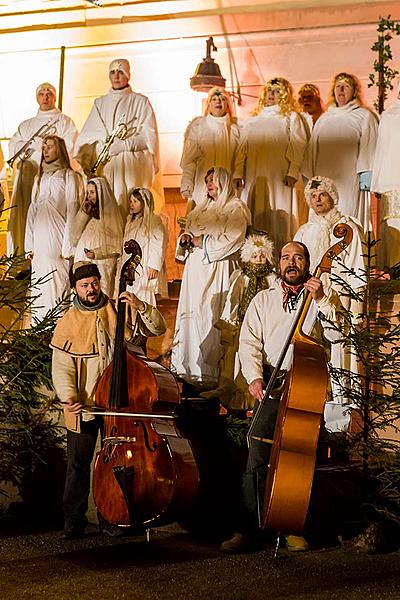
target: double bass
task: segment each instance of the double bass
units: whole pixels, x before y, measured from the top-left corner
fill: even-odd
[[[315,467],[317,445],[321,420],[325,404],[328,384],[328,374],[326,357],[324,348],[302,330],[311,302],[311,294],[305,293],[288,336],[285,342],[264,394],[263,399],[258,406],[248,433],[249,460],[251,460],[251,444],[260,437],[253,435],[257,422],[276,385],[283,363],[290,346],[293,345],[293,361],[282,388],[273,440],[262,439],[263,443],[272,443],[265,486],[263,494],[257,493],[259,527],[278,533],[302,534],[308,508]],[[331,247],[325,254],[315,272],[314,276],[319,278],[323,272],[330,273],[332,262],[352,241],[353,232],[350,226],[340,223],[334,227],[334,236],[342,239]]]
[[[137,349],[125,340],[126,303],[118,302],[118,309],[113,361],[102,374],[96,389],[94,414],[103,416],[104,424],[101,450],[96,456],[93,478],[93,494],[95,505],[101,517],[110,524],[141,530],[151,523],[178,520],[191,510],[196,498],[199,481],[199,474],[189,441],[180,435],[176,425],[175,409],[180,401],[178,385],[173,375],[163,366],[150,360],[143,355],[138,355]],[[132,240],[125,245],[125,250],[133,255],[122,266],[119,290],[119,296],[133,280],[135,269],[140,262],[141,252],[138,243]]]

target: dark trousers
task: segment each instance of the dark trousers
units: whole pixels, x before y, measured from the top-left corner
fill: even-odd
[[[67,430],[67,469],[63,500],[65,524],[65,529],[78,529],[85,526],[86,522],[86,514],[88,506],[88,499],[90,491],[90,476],[91,464],[94,454],[98,434],[102,427],[102,422],[98,418],[90,421],[81,423],[81,433],[75,433]]]
[[[249,449],[249,453],[246,470],[242,479],[242,503],[240,520],[241,522],[241,530],[246,533],[250,534],[256,531],[259,527],[259,512],[262,506],[269,459],[272,446],[271,444],[261,440],[251,439]],[[274,435],[275,426],[279,405],[279,400],[270,397],[265,403],[261,411],[257,416],[251,436],[272,440]],[[257,400],[254,407],[255,416],[259,404]]]

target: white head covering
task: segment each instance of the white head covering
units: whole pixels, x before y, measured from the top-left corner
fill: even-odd
[[[128,190],[128,200],[134,194],[139,196],[142,200],[143,210],[141,214],[142,222],[142,227],[144,231],[147,235],[150,235],[151,227],[152,217],[154,213],[154,200],[151,191],[146,188],[133,187]],[[132,220],[133,215],[131,211],[128,217],[128,221]]]
[[[119,70],[123,72],[129,80],[130,78],[130,65],[128,60],[123,58],[117,58],[119,59],[115,59],[110,63],[109,68],[109,73],[114,70]]]
[[[336,185],[333,180],[326,177],[316,176],[309,180],[305,189],[304,192],[307,204],[311,207],[311,196],[314,191],[326,192],[332,199],[335,206],[338,204],[339,198],[338,191]]]
[[[249,262],[253,254],[253,253],[262,251],[265,255],[269,264],[272,264],[274,245],[272,241],[265,235],[252,234],[247,237],[243,243],[241,250],[241,258],[243,262]]]
[[[193,235],[207,234],[221,229],[226,221],[227,215],[239,207],[242,211],[247,223],[250,224],[251,220],[251,214],[246,204],[236,197],[230,174],[225,168],[219,167],[213,167],[213,181],[218,188],[219,194],[216,200],[209,198],[206,188],[203,198],[189,214],[187,228]]]
[[[107,180],[103,177],[93,177],[87,182],[94,184],[96,188],[99,207],[100,235],[101,237],[100,243],[102,247],[106,248],[108,254],[121,254],[122,249],[123,231],[123,222],[117,202]]]
[[[51,84],[47,82],[45,82],[40,84],[39,84],[37,88],[36,89],[36,97],[37,97],[40,91],[51,91],[54,95],[56,98],[56,88]]]

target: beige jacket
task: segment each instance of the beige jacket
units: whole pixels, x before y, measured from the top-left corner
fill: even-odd
[[[79,402],[86,408],[93,406],[96,385],[102,373],[112,360],[116,319],[116,312],[114,302],[108,299],[107,303],[97,311],[81,311],[73,305],[59,321],[55,329],[50,345],[53,350],[52,367],[52,374],[53,384],[57,395],[62,403]],[[157,308],[145,303],[145,310],[132,315],[133,327],[128,320],[125,337],[134,343],[142,336],[148,337],[161,335],[166,331],[165,321]],[[71,431],[80,432],[81,417],[72,414],[64,409],[66,427]]]

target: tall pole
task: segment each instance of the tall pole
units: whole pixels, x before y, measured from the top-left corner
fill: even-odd
[[[65,46],[61,46],[60,63],[59,85],[58,98],[58,107],[60,111],[62,111],[63,97],[64,76],[65,56]]]
[[[380,39],[378,57],[379,68],[378,75],[378,111],[380,115],[384,110],[385,92],[384,69],[384,62],[383,55],[385,42],[383,34],[379,36]]]

